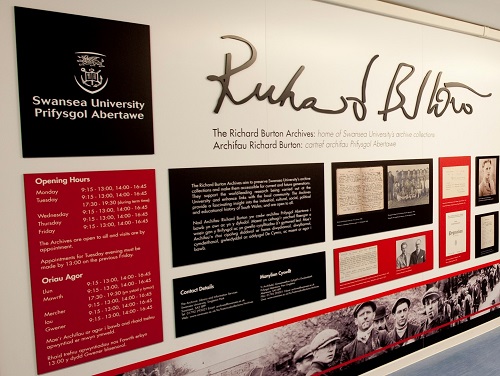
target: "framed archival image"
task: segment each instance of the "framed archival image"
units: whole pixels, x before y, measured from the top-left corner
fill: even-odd
[[[423,164],[393,165],[387,166],[388,174],[388,208],[391,209],[421,205],[428,205],[430,201],[430,188],[429,163]]]
[[[416,159],[412,160],[399,160],[332,163],[333,211],[333,239],[342,239],[432,223],[432,205],[433,199],[432,184],[433,168],[432,159]]]
[[[439,158],[439,220],[440,267],[446,266],[470,260],[470,211],[471,191],[470,187],[471,175],[471,158],[468,156],[460,156],[456,157],[443,157]]]
[[[498,190],[499,156],[483,156],[479,157],[476,157],[476,194],[475,198],[476,202],[476,206],[491,204],[499,202]]]
[[[499,238],[498,229],[498,211],[474,216],[475,217],[475,257],[477,258],[489,255],[494,253],[498,253],[498,242]]]

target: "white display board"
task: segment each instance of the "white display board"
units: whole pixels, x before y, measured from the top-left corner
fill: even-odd
[[[439,228],[439,158],[462,156],[499,156],[498,130],[500,77],[496,74],[500,57],[500,45],[496,42],[322,3],[304,0],[210,1],[105,1],[68,2],[49,0],[35,2],[7,0],[0,5],[1,44],[4,57],[0,63],[2,136],[0,140],[2,171],[1,197],[3,258],[1,263],[0,374],[36,375],[37,371],[25,197],[24,174],[154,169],[156,180],[156,195],[163,340],[154,344],[54,371],[49,375],[84,375],[95,374],[172,353],[187,354],[214,341],[335,307],[349,307],[351,302],[472,269],[480,265],[492,265],[500,258],[494,252],[478,259],[474,258],[475,228],[470,226],[470,257],[466,260],[440,269]],[[150,36],[154,154],[23,158],[14,6],[148,25]],[[300,172],[283,172],[280,182],[317,173],[312,167],[320,164],[321,188],[311,200],[322,207],[320,231],[324,236],[290,241],[288,245],[257,244],[231,258],[225,255],[178,264],[172,252],[183,252],[182,246],[175,248],[174,222],[171,197],[172,170],[199,169],[210,178],[215,171],[209,168],[232,167],[230,174],[215,175],[218,182],[236,180],[249,184],[265,173],[264,168],[249,170],[247,166],[276,166],[273,174],[281,173],[280,165],[302,166]],[[325,296],[274,310],[262,309],[259,314],[176,337],[174,280],[259,264],[280,265],[295,257],[312,256],[324,252]],[[434,199],[429,202],[432,220],[409,228],[395,227],[353,237],[336,237],[332,163],[398,161],[397,166],[422,165],[421,160],[432,160]],[[335,291],[334,278],[339,269],[334,260],[334,249],[395,238],[399,240],[416,232],[433,232],[431,248],[434,263],[424,270],[341,294]],[[498,203],[479,207],[470,206],[471,222],[475,216],[498,210]],[[61,61],[54,61],[52,71],[37,72],[61,82],[69,78],[59,76]],[[33,39],[42,44],[51,42],[51,35],[33,29]],[[224,347],[226,360],[241,355],[241,348]],[[37,61],[52,58],[48,56],[33,56],[32,69],[37,71]],[[473,177],[468,192],[473,198],[478,188]],[[119,62],[132,75],[139,73],[125,61]],[[247,352],[262,348],[248,339]],[[194,360],[189,366],[194,370],[207,367]],[[309,219],[303,217],[296,226],[307,227]],[[474,178],[476,167],[473,163],[469,172]],[[394,260],[395,249],[389,251]]]

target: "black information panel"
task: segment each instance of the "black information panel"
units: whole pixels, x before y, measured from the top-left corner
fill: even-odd
[[[333,239],[340,239],[432,223],[433,193],[433,164],[432,159],[377,161],[332,163],[333,207]]]
[[[173,169],[169,170],[173,262],[174,266],[178,266],[309,244],[323,242],[325,238],[324,199],[324,164],[294,164],[284,165],[250,166]]]
[[[176,336],[178,337],[194,333],[304,304],[324,299],[326,298],[325,257],[324,252],[312,254],[214,272],[177,279],[173,280],[174,292],[175,318]]]
[[[151,81],[150,42],[149,26],[75,15],[15,7],[17,53],[23,157],[53,157],[154,154]]]

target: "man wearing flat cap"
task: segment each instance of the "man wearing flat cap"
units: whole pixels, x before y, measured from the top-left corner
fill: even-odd
[[[369,354],[377,349],[385,347],[393,343],[386,330],[379,330],[373,325],[376,309],[376,305],[373,301],[368,301],[363,303],[356,305],[353,312],[354,321],[358,329],[355,340],[344,346],[341,357],[341,363],[358,358],[362,361],[366,359],[365,355]],[[373,355],[375,356],[379,355],[378,353]]]
[[[313,356],[313,360],[308,372],[307,371],[307,376],[311,376],[317,373],[324,371],[330,367],[335,355],[337,342],[340,338],[339,332],[334,329],[325,329],[315,336],[310,345]]]
[[[297,370],[297,375],[306,375],[309,370],[313,360],[313,355],[309,344],[301,348],[294,354],[293,361]]]
[[[397,342],[405,340],[401,345],[405,345],[413,342],[418,338],[416,337],[420,332],[420,327],[408,322],[408,317],[410,305],[411,305],[410,300],[404,297],[400,297],[394,304],[391,311],[394,317],[394,328],[389,333],[389,335],[394,342]]]
[[[429,331],[446,323],[447,321],[444,316],[440,313],[439,309],[439,305],[441,297],[441,294],[437,287],[430,287],[422,297],[422,302],[424,306],[427,317],[425,321],[422,324],[420,330],[422,332]],[[425,333],[428,335],[433,334],[434,330],[433,332]]]

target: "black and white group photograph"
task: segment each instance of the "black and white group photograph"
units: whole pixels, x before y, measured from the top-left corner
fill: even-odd
[[[429,168],[429,164],[416,164],[414,165],[393,165],[387,167],[388,204],[388,208],[391,209],[402,207],[406,207],[429,204],[429,195],[430,185]]]
[[[224,376],[231,375],[254,376],[310,376],[314,374],[353,375],[376,367],[376,358],[383,357],[391,361],[407,350],[407,346],[424,347],[435,334],[440,333],[443,340],[451,329],[470,322],[483,315],[496,315],[500,294],[500,263],[427,283],[378,298],[359,301],[355,304],[255,334],[136,370],[124,373],[119,376]],[[412,239],[412,247],[420,239]],[[406,242],[401,240],[400,246]]]

